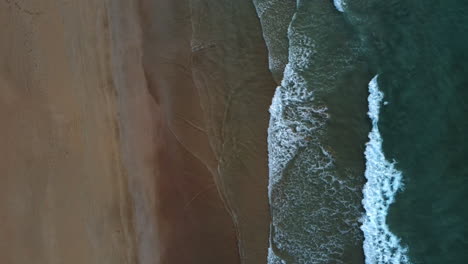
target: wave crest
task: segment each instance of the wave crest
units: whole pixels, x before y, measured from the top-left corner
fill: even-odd
[[[366,259],[366,264],[410,264],[407,254],[407,248],[402,246],[399,238],[390,231],[386,222],[389,206],[394,202],[396,192],[402,188],[402,173],[395,168],[394,163],[387,161],[384,155],[382,147],[383,140],[380,134],[378,127],[380,108],[383,98],[383,94],[379,89],[377,80],[379,76],[375,76],[369,83],[369,110],[368,115],[372,123],[372,129],[369,135],[369,140],[366,146],[365,154],[366,160],[366,167],[365,176],[367,180],[363,190],[364,197],[362,202],[366,212],[363,218],[363,223],[361,228],[364,233],[364,251]]]

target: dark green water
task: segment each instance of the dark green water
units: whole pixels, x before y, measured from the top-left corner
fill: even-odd
[[[270,55],[270,69],[277,78],[283,77],[273,99],[268,139],[270,175],[269,192],[272,221],[268,264],[301,263],[363,263],[372,264],[407,264],[407,256],[412,264],[468,264],[468,120],[468,0],[358,0],[328,1],[296,0],[294,9],[290,0],[254,0]],[[397,191],[402,176],[404,188]],[[367,85],[373,76],[378,74],[368,89]],[[385,95],[380,105],[380,91]]]
[[[401,244],[408,246],[408,254],[412,263],[457,264],[468,263],[468,78],[468,1],[458,0],[364,0],[347,1],[346,16],[360,31],[372,69],[379,74],[379,86],[388,104],[381,108],[379,126],[383,141],[383,149],[387,159],[397,161],[396,167],[403,173],[404,190],[397,194],[396,201],[390,208],[388,219],[390,230],[402,239]]]
[[[270,110],[271,116],[268,134],[270,178],[269,185],[270,207],[272,218],[268,264],[358,264],[364,261],[360,218],[363,210],[361,203],[364,180],[364,148],[369,128],[367,117],[367,84],[371,77],[367,65],[358,52],[360,41],[354,29],[336,9],[331,1],[297,0],[293,16],[280,16],[291,20],[286,23],[278,23],[276,14],[284,7],[277,1],[257,0],[255,4],[264,29],[270,55],[270,62],[282,57],[278,52],[287,52],[288,63],[283,70],[283,78],[275,94]],[[281,32],[287,33],[287,43],[282,42],[283,48],[279,50],[280,42],[271,41],[282,37]],[[287,30],[272,30],[272,25],[289,25]],[[276,72],[277,68],[272,67],[272,73]]]

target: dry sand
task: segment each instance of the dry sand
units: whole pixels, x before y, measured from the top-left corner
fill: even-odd
[[[0,3],[1,40],[0,45],[0,143],[2,150],[0,157],[0,263],[16,264],[95,263],[266,263],[268,240],[268,226],[266,130],[268,121],[268,108],[275,85],[269,72],[266,51],[252,1],[160,0],[49,0],[35,1],[5,0]]]
[[[118,96],[111,61],[111,43],[108,10],[104,3],[98,4],[94,1],[11,1],[0,1],[1,40],[0,45],[0,144],[2,149],[0,159],[0,238],[0,262],[12,264],[35,263],[135,263],[137,259],[132,220],[132,209],[129,197],[127,172],[123,166],[120,145],[120,133],[118,117]]]

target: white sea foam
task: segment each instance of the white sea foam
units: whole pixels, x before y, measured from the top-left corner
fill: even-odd
[[[366,260],[366,264],[408,264],[410,262],[407,256],[407,248],[402,246],[398,237],[391,233],[386,222],[389,207],[394,201],[396,192],[402,187],[402,173],[395,168],[394,163],[389,162],[385,157],[383,152],[382,145],[383,140],[379,132],[378,126],[380,107],[383,98],[383,94],[379,89],[377,80],[379,76],[375,76],[369,84],[369,110],[368,115],[372,122],[372,129],[369,135],[369,141],[366,145],[365,155],[366,159],[366,167],[365,176],[367,180],[363,190],[364,197],[362,202],[366,212],[363,219],[363,224],[361,228],[364,233],[365,238],[363,246]]]
[[[334,0],[334,4],[336,9],[341,12],[344,12],[344,5],[345,5],[343,1],[344,0]]]
[[[291,63],[288,63],[285,69],[282,85],[277,88],[270,107],[269,148],[269,166],[270,170],[269,193],[271,199],[271,191],[273,187],[279,180],[287,164],[297,153],[300,148],[306,146],[310,140],[312,135],[319,135],[326,119],[328,119],[327,108],[324,106],[312,106],[313,96],[313,92],[307,89],[306,81],[297,72],[295,68],[303,65],[310,58],[299,58],[291,56]]]

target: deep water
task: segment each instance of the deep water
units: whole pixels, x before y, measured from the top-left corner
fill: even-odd
[[[454,264],[468,263],[468,147],[468,2],[461,0],[446,0],[442,1],[430,0],[347,0],[345,7],[346,17],[358,31],[373,72],[379,75],[379,88],[384,94],[379,123],[380,132],[383,139],[383,150],[387,159],[396,162],[395,166],[402,174],[404,188],[397,193],[395,203],[391,205],[387,221],[391,231],[401,238],[400,244],[408,246],[408,255],[412,263],[431,264],[449,263]]]

